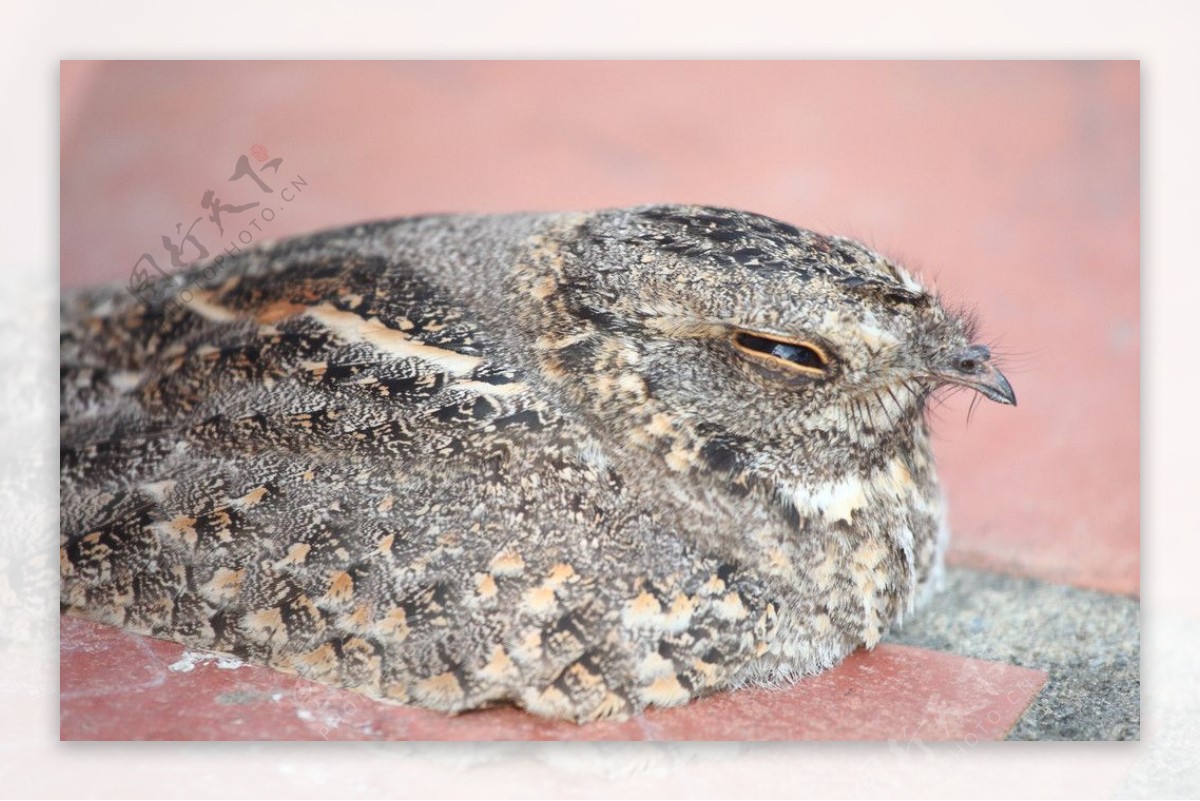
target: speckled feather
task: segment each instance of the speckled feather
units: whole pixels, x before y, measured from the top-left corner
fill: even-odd
[[[853,241],[820,235],[750,213],[698,207],[658,206],[580,214],[413,218],[358,226],[267,245],[190,274],[191,301],[142,304],[123,288],[91,290],[64,299],[62,323],[61,533],[62,606],[69,613],[240,657],[381,698],[453,712],[508,702],[543,715],[582,721],[622,715],[747,683],[785,680],[827,669],[859,645],[871,646],[936,583],[946,536],[923,410],[929,393],[948,380],[945,365],[970,344],[969,328],[900,268]],[[736,348],[734,336],[747,331],[808,343],[830,358],[820,374],[795,370]]]

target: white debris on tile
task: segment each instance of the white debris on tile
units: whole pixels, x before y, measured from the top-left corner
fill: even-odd
[[[218,669],[228,670],[242,667],[246,664],[238,659],[224,655],[208,652],[187,650],[179,660],[169,665],[169,670],[176,672],[191,672],[197,665],[214,663]]]

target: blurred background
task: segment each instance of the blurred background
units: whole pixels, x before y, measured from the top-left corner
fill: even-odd
[[[1129,595],[1139,593],[1139,68],[1137,62],[63,62],[61,68],[61,284],[64,289],[104,281],[125,281],[145,253],[166,270],[206,252],[365,220],[421,213],[583,209],[654,202],[690,202],[747,208],[814,230],[857,237],[918,272],[952,304],[974,307],[1020,399],[1016,410],[982,403],[967,424],[968,397],[961,394],[936,412],[935,445],[952,515],[951,563]]]

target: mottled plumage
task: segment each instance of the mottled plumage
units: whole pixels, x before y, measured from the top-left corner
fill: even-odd
[[[63,610],[154,636],[225,652],[378,697],[450,711],[511,702],[539,714],[585,721],[676,703],[722,688],[812,674],[877,641],[936,583],[946,538],[924,412],[929,393],[947,382],[974,387],[995,400],[1013,402],[1011,390],[962,322],[900,268],[860,245],[748,213],[703,207],[660,206],[577,214],[413,218],[363,225],[264,246],[180,277],[191,294],[144,304],[122,287],[65,298],[62,319],[61,546]]]

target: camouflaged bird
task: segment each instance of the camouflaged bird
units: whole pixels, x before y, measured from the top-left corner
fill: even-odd
[[[61,600],[65,612],[254,661],[384,699],[453,712],[499,704],[578,721],[628,715],[650,705],[670,706],[718,689],[791,679],[828,668],[860,645],[872,646],[937,584],[946,534],[924,412],[932,391],[952,383],[1012,405],[1014,393],[966,324],[901,268],[859,244],[736,210],[655,205],[582,214],[423,217],[368,224],[266,245],[165,282],[159,300],[138,299],[124,288],[89,291],[64,300],[61,353]]]

